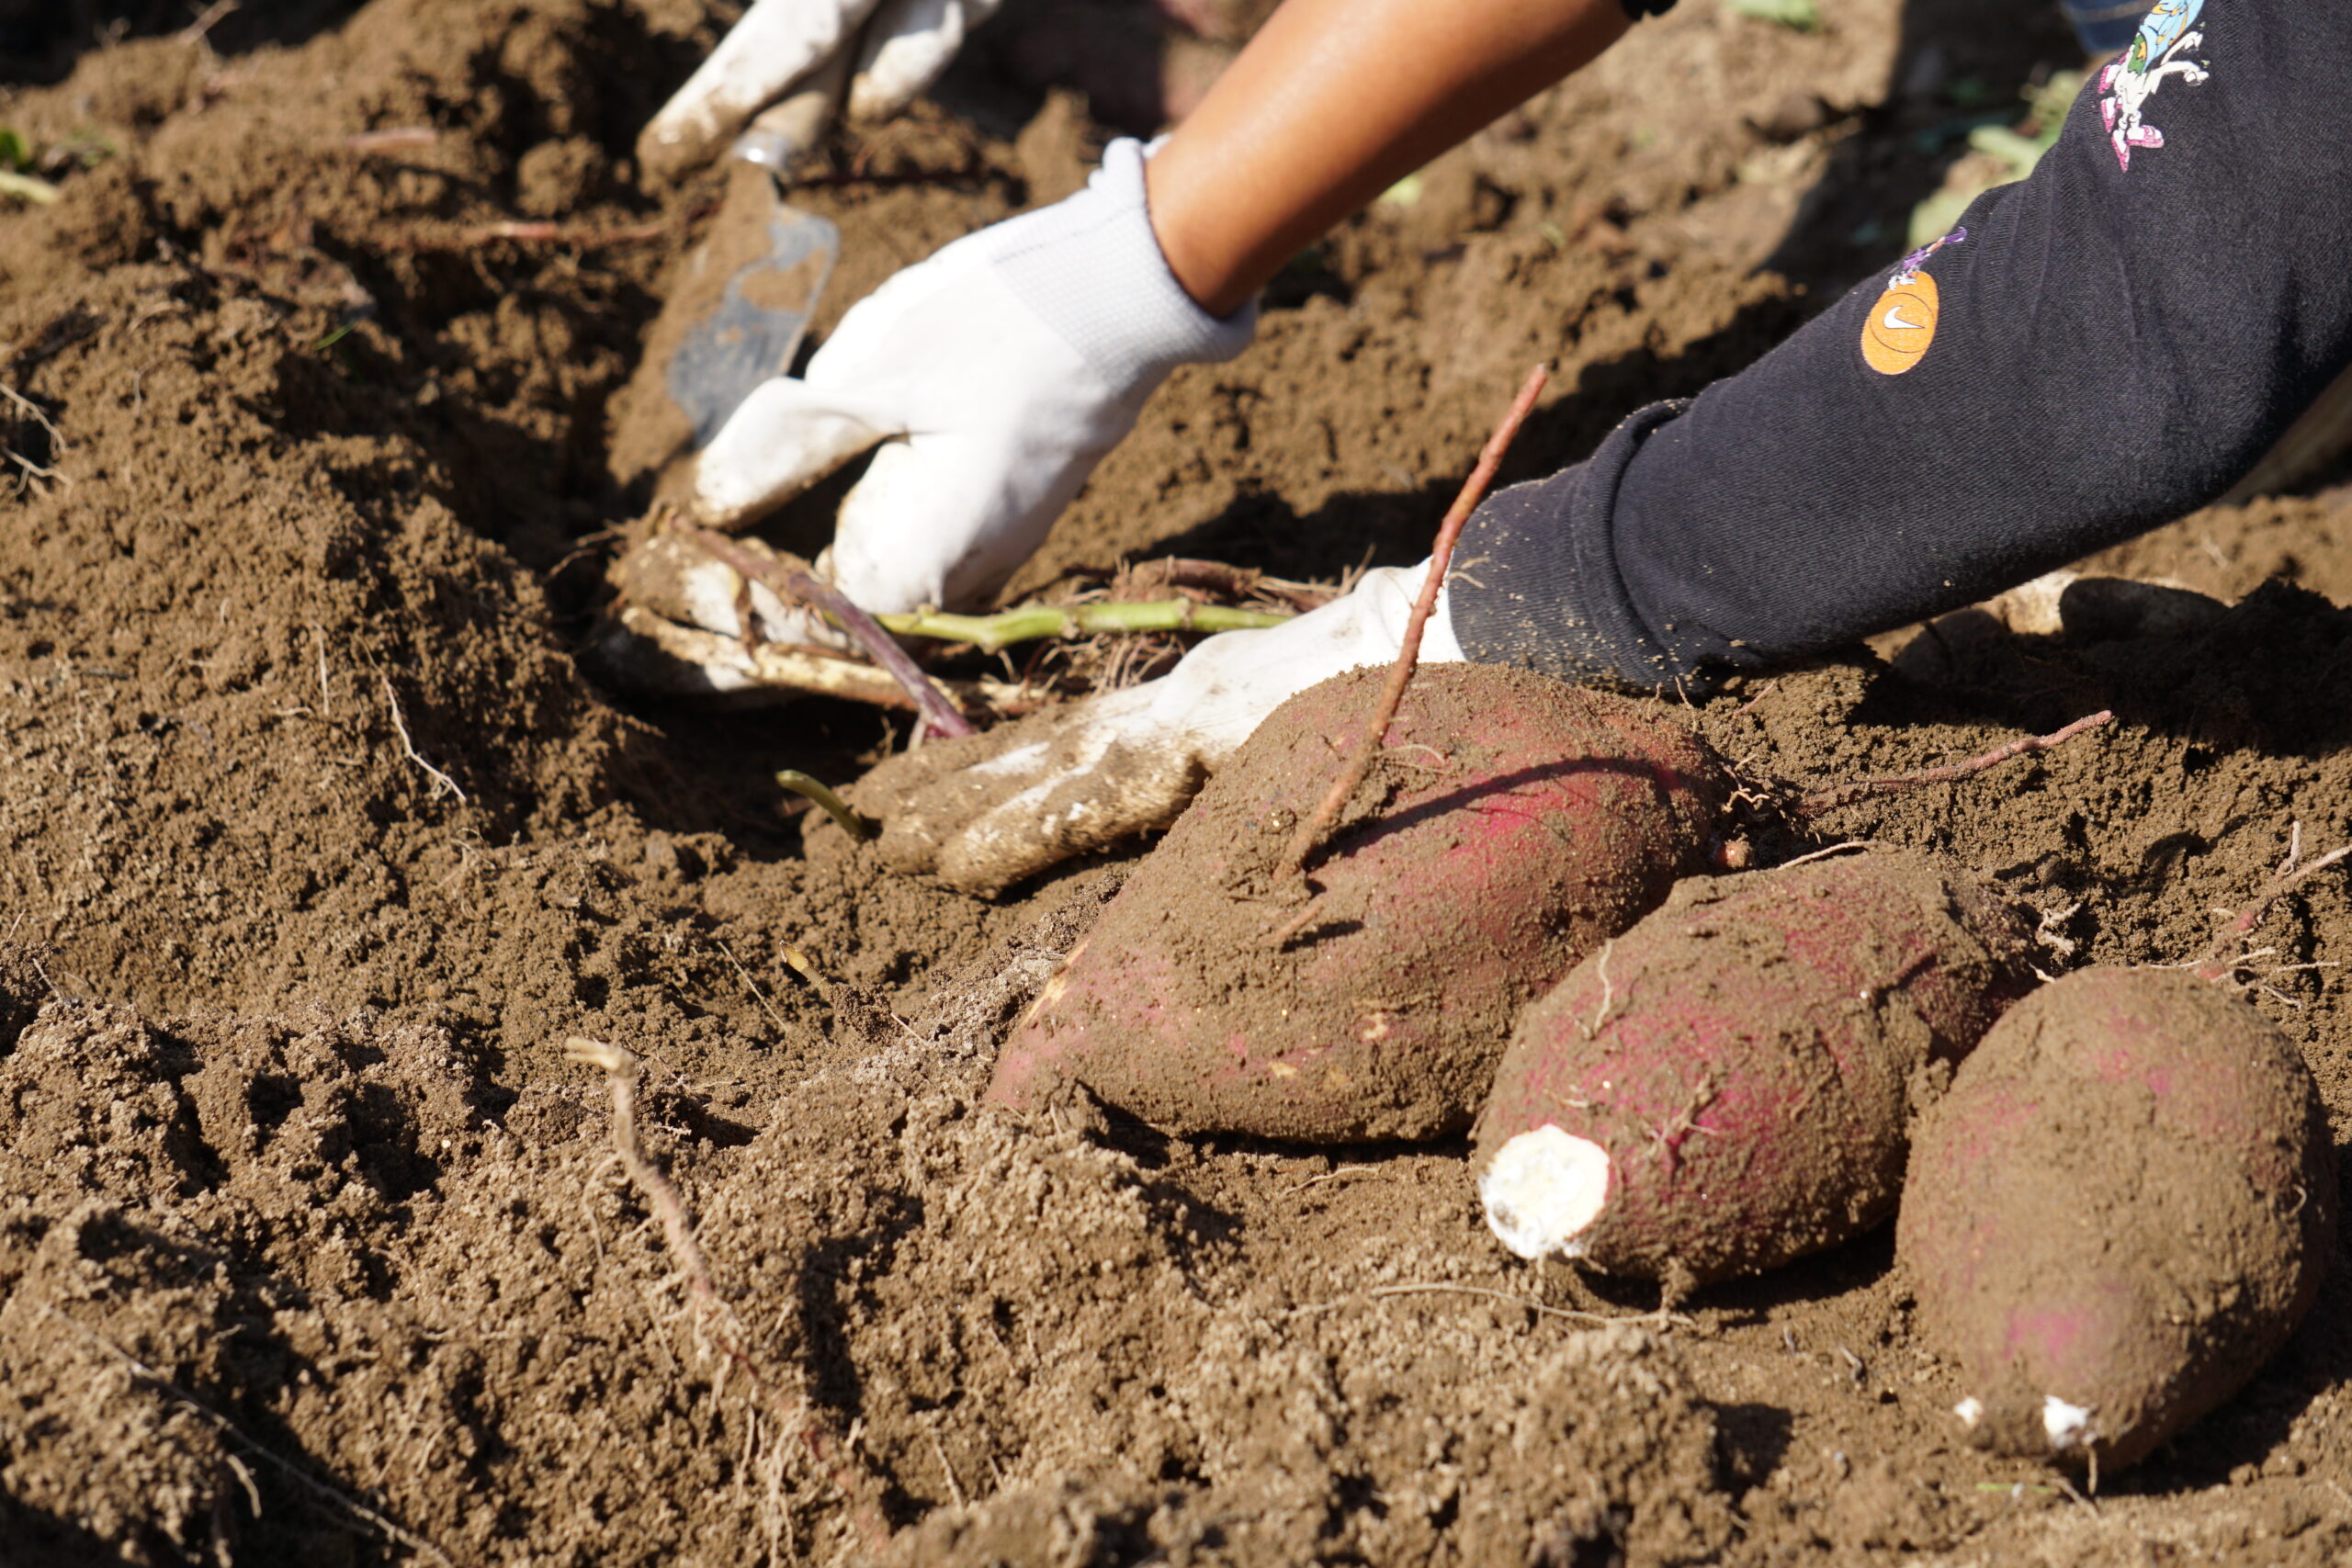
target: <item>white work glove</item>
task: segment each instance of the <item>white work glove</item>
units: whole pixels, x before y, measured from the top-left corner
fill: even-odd
[[[1428,569],[1421,566],[1372,571],[1346,596],[1277,627],[1224,633],[1205,639],[1162,679],[1080,700],[975,737],[932,743],[883,763],[854,786],[850,796],[861,811],[882,821],[881,852],[896,870],[930,873],[962,891],[989,896],[1069,858],[1171,823],[1204,781],[1282,702],[1301,690],[1358,666],[1393,662]],[[1442,592],[1420,644],[1423,663],[1462,660]]]
[[[845,110],[854,120],[879,120],[899,113],[941,74],[972,28],[994,11],[997,0],[757,0],[711,55],[650,122],[638,141],[639,163],[648,175],[666,181],[712,158],[757,112],[823,71],[842,51],[854,50]]]
[[[1145,208],[1142,145],[1114,141],[1087,187],[1066,200],[971,234],[895,276],[850,310],[799,378],[778,378],[756,389],[697,458],[686,502],[700,522],[720,529],[744,526],[877,442],[886,443],[841,506],[834,542],[815,564],[853,603],[874,614],[977,606],[1027,559],[1102,456],[1129,431],[1148,396],[1179,364],[1228,359],[1247,346],[1255,329],[1254,305],[1220,321],[1192,301],[1163,261]],[[657,613],[723,636],[739,636],[739,582],[724,567],[683,558],[631,595]],[[750,596],[756,637],[772,642],[840,645],[836,634],[761,592]],[[723,691],[742,681],[714,668],[709,684]]]

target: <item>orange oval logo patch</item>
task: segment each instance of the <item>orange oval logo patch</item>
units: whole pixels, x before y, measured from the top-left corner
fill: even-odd
[[[1874,371],[1890,376],[1904,374],[1922,361],[1935,336],[1939,312],[1939,291],[1932,276],[1917,271],[1892,283],[1873,303],[1861,337],[1861,352],[1866,362]]]

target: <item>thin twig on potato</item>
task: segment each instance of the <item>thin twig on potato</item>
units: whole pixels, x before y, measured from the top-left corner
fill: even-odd
[[[1455,544],[1467,519],[1478,505],[1517,433],[1548,381],[1548,367],[1540,364],[1531,370],[1512,404],[1494,430],[1477,461],[1440,526],[1422,588],[1408,621],[1401,647],[1369,726],[1330,791],[1299,827],[1285,850],[1276,880],[1284,881],[1304,876],[1306,861],[1370,771],[1380,746],[1402,702],[1417,665],[1423,631],[1444,582]]]

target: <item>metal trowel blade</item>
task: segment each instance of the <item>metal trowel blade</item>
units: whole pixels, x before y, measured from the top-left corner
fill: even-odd
[[[667,392],[692,429],[691,448],[701,450],[758,385],[789,371],[840,252],[841,235],[832,221],[786,204],[774,176],[759,165],[739,163],[731,176],[726,210],[708,243],[720,266],[736,260],[714,290],[700,290],[704,312],[686,325],[665,371]]]
[[[686,258],[647,338],[646,356],[616,399],[610,460],[614,476],[626,485],[650,476],[660,491],[685,478],[685,460],[701,451],[760,383],[789,372],[840,251],[840,234],[831,221],[788,204],[781,179],[821,137],[841,99],[846,67],[836,65],[807,87],[763,112],[743,130],[730,153],[727,189],[710,230]]]

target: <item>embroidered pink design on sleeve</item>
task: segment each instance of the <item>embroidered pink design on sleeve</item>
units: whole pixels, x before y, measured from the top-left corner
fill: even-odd
[[[2130,48],[2102,71],[2098,82],[2103,122],[2120,167],[2128,172],[2134,149],[2159,149],[2165,144],[2163,131],[2144,119],[2145,106],[2165,79],[2176,76],[2192,86],[2208,81],[2210,73],[2201,62],[2177,57],[2202,43],[2202,34],[2192,27],[2203,10],[2206,0],[2156,0]]]

